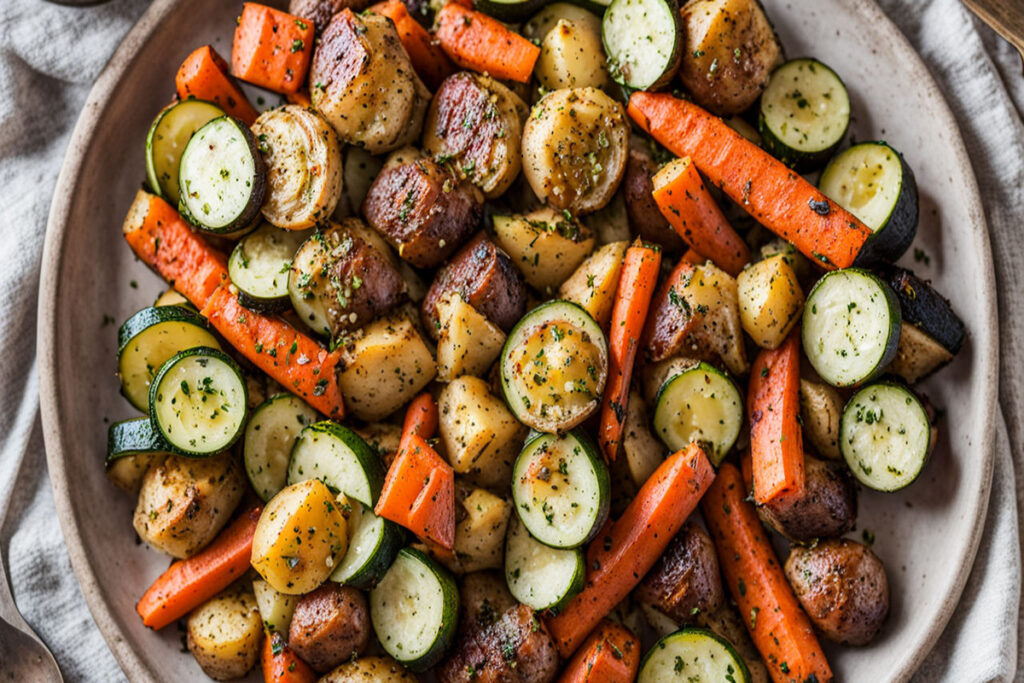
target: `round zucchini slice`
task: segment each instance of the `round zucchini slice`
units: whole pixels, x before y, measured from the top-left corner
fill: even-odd
[[[382,460],[354,431],[330,421],[322,421],[311,425],[302,430],[292,450],[287,475],[287,485],[311,479],[319,479],[334,491],[355,500],[372,509],[375,505],[383,486],[385,470]]]
[[[828,197],[852,213],[874,232],[857,257],[858,263],[872,263],[878,261],[895,262],[907,251],[916,236],[919,217],[918,193],[914,174],[902,156],[885,142],[863,142],[850,147],[833,158],[826,167],[819,181],[819,189]]]
[[[613,0],[603,14],[602,27],[602,39],[607,57],[609,73],[615,81],[629,88],[640,90],[655,90],[667,84],[677,72],[682,54],[682,32],[680,28],[680,10],[676,0]]]
[[[748,668],[731,643],[713,632],[704,628],[687,627],[662,638],[648,652],[641,661],[637,683],[660,683],[664,681],[686,681],[696,683],[717,683],[723,681],[733,681],[737,683],[748,683],[750,679]]]
[[[246,427],[243,445],[243,456],[246,471],[253,488],[263,501],[267,501],[286,486],[288,468],[293,447],[301,431],[318,419],[318,413],[302,400],[292,394],[282,393],[270,397],[255,409]]]
[[[248,397],[246,383],[241,370],[234,360],[218,349],[206,347],[198,347],[179,352],[161,366],[151,385],[149,405],[150,418],[162,437],[180,453],[191,456],[207,456],[224,452],[241,437],[246,422]]]
[[[300,246],[294,255],[287,282],[288,295],[295,312],[314,333],[324,337],[331,337],[331,330],[322,294],[330,260],[330,255],[325,242],[323,234],[318,231],[310,235]]]
[[[743,396],[731,378],[724,372],[704,362],[698,363],[667,379],[660,388],[656,398],[653,424],[657,434],[671,451],[681,450],[694,441],[706,443],[713,463],[716,467],[729,452],[736,441],[743,423],[744,411]]]
[[[512,491],[514,505],[519,518],[532,536],[542,543],[554,548],[576,548],[588,542],[597,534],[607,518],[610,504],[610,479],[607,467],[594,445],[582,431],[576,430],[561,437],[550,434],[543,434],[525,444],[513,468]]]
[[[605,386],[608,364],[607,343],[602,329],[583,308],[571,302],[558,300],[543,304],[526,314],[512,330],[505,343],[500,360],[502,385],[509,408],[521,422],[541,432],[564,433],[578,425],[598,409]]]
[[[153,379],[163,363],[180,351],[201,346],[219,349],[220,345],[205,321],[194,309],[175,305],[160,305],[140,310],[122,324],[118,333],[118,369],[122,393],[135,408],[148,413],[150,389]]]
[[[352,510],[347,513],[349,544],[346,553],[330,577],[333,581],[362,589],[372,588],[388,570],[405,541],[405,531],[398,525],[374,514],[373,510],[350,498]]]
[[[584,588],[586,573],[586,560],[582,548],[566,549],[553,548],[538,541],[531,536],[517,516],[511,520],[506,540],[504,569],[507,585],[513,597],[518,601],[536,610],[549,610],[556,613]]]
[[[893,359],[897,349],[901,324],[900,307],[892,288],[872,273],[857,267],[828,272],[814,285],[805,302],[801,329],[803,349],[812,366],[825,381],[837,387],[857,386],[879,375]]]
[[[932,448],[932,426],[927,411],[919,397],[907,386],[894,382],[881,382],[864,387],[852,396],[844,408],[840,418],[839,439],[840,450],[848,466],[860,483],[875,490],[889,492],[904,488],[916,479],[925,465]]]
[[[238,289],[240,303],[247,308],[259,312],[273,313],[286,309],[289,303],[288,282],[293,260],[298,249],[310,233],[280,229],[268,223],[243,238],[235,245],[228,262],[228,269],[232,284]]]
[[[831,155],[845,136],[850,121],[850,104],[848,94],[842,80],[829,67],[814,59],[803,58],[791,60],[780,66],[773,72],[761,97],[759,108],[758,127],[765,148],[784,163],[801,171],[820,167]]]
[[[146,166],[148,183],[155,194],[164,198],[175,207],[179,201],[179,168],[182,154],[189,140],[196,131],[208,122],[216,118],[224,116],[225,112],[213,103],[196,99],[187,99],[168,106],[159,113],[150,128],[146,142]]]
[[[384,650],[396,660],[415,672],[424,671],[441,660],[454,639],[459,608],[459,597],[457,585],[449,572],[420,551],[407,547],[400,550],[395,560],[379,583],[370,592],[370,615],[375,633]]]

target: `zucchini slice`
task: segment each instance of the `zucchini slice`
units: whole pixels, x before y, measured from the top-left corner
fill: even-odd
[[[896,355],[901,323],[900,308],[892,288],[872,273],[857,267],[828,272],[814,286],[806,299],[802,321],[802,345],[809,362],[823,379],[834,386],[843,387],[860,385],[879,375]]]
[[[150,128],[146,142],[146,166],[148,183],[155,194],[164,198],[175,207],[179,201],[179,168],[182,154],[189,140],[196,131],[208,122],[216,118],[224,116],[225,112],[213,103],[196,99],[187,99],[168,106],[159,113]]]
[[[591,440],[579,429],[560,437],[550,434],[543,434],[527,442],[514,465],[512,481],[513,502],[519,518],[532,536],[542,543],[554,548],[576,548],[588,542],[597,534],[607,518],[610,504],[610,479],[607,467]]]
[[[878,268],[878,273],[892,288],[898,299],[903,320],[913,325],[937,342],[951,354],[956,355],[963,345],[966,335],[965,325],[953,310],[949,301],[923,280],[909,270],[897,266],[883,265]]]
[[[311,330],[320,336],[331,337],[331,330],[323,297],[319,295],[330,261],[330,256],[323,234],[318,231],[311,234],[299,247],[293,257],[292,266],[288,274],[287,287],[289,298],[296,313]]]
[[[588,9],[576,4],[565,2],[556,2],[544,7],[522,25],[522,35],[531,40],[542,42],[548,33],[552,30],[561,18],[577,24],[585,24],[594,29],[599,34],[601,30],[601,17]]]
[[[400,550],[395,560],[381,581],[370,592],[370,615],[375,633],[384,650],[396,660],[415,672],[424,671],[441,660],[454,638],[459,609],[458,588],[452,576],[447,570],[418,550],[407,547]]]
[[[582,422],[597,410],[605,387],[608,363],[607,343],[603,331],[588,313],[575,303],[558,300],[540,305],[525,315],[510,332],[502,351],[500,363],[503,390],[509,407],[518,419],[529,427],[548,433],[565,433]]]
[[[233,250],[228,262],[229,277],[239,291],[239,302],[245,307],[258,312],[272,313],[287,309],[289,301],[288,281],[293,259],[300,246],[308,236],[308,232],[284,230],[267,223],[240,240]]]
[[[190,456],[207,456],[223,452],[236,442],[243,433],[248,411],[247,405],[248,397],[246,382],[239,366],[222,351],[207,347],[198,347],[179,352],[162,365],[151,385],[149,406],[150,418],[163,438],[177,451]]]
[[[743,397],[733,380],[724,372],[704,362],[698,363],[668,378],[659,389],[655,403],[653,422],[656,433],[671,451],[679,451],[695,440],[706,443],[716,467],[724,458],[735,443],[743,423],[744,411]]]
[[[919,216],[918,193],[914,174],[902,155],[885,142],[863,142],[855,145],[838,154],[828,163],[819,180],[819,189],[828,197],[852,213],[872,230],[873,234],[858,256],[858,263],[881,261],[895,262],[906,252],[916,236]]]
[[[246,471],[253,488],[263,501],[267,501],[285,487],[291,452],[300,432],[318,419],[319,414],[302,400],[292,394],[282,393],[270,397],[255,409],[246,427],[243,445],[243,458]]]
[[[186,349],[201,346],[219,349],[220,345],[205,321],[194,309],[175,305],[160,305],[140,310],[122,324],[118,333],[118,369],[122,393],[134,407],[148,413],[150,386],[159,368],[175,354]]]
[[[746,683],[751,679],[748,668],[731,643],[710,630],[694,627],[686,627],[659,640],[645,655],[640,665],[637,683],[660,683],[664,681],[686,681],[696,683],[717,683],[723,681]]]
[[[220,234],[236,232],[250,226],[259,214],[266,192],[266,167],[253,134],[244,123],[230,116],[222,116],[208,122],[195,132],[182,152],[179,170],[180,197],[178,207],[181,214],[186,220],[199,229]]]
[[[373,510],[350,498],[351,510],[347,519],[349,540],[347,552],[329,578],[333,581],[362,589],[372,588],[388,570],[405,541],[405,531],[398,525],[374,514]]]
[[[581,548],[565,549],[552,548],[534,539],[519,519],[514,517],[510,523],[506,541],[504,567],[506,582],[513,597],[518,601],[536,610],[549,610],[556,613],[584,588],[586,569],[585,554]]]
[[[904,488],[916,479],[925,465],[932,447],[932,428],[928,413],[919,397],[907,386],[894,382],[880,382],[862,388],[850,398],[842,412],[839,430],[839,446],[844,459],[858,481],[868,487],[879,491],[890,492]]]
[[[602,26],[602,39],[607,57],[609,73],[615,81],[629,88],[640,90],[655,90],[667,84],[677,72],[682,54],[682,33],[680,29],[680,10],[676,0],[612,0],[603,15]]]
[[[311,425],[302,430],[292,450],[287,477],[288,485],[315,478],[319,479],[335,492],[343,494],[371,508],[375,506],[383,485],[385,470],[382,460],[354,431],[330,421],[322,421]]]
[[[106,461],[108,468],[115,461],[121,458],[138,455],[164,453],[173,453],[174,449],[161,435],[154,427],[148,415],[112,423],[108,430],[108,443]]]
[[[819,61],[809,58],[799,58],[782,64],[772,74],[760,100],[758,120],[758,129],[764,146],[769,152],[788,165],[802,171],[819,167],[828,159],[844,138],[850,122],[850,105],[848,93],[842,81],[834,71]]]
[[[544,6],[547,0],[476,0],[474,8],[503,22],[515,23],[520,22],[531,16],[539,9]]]

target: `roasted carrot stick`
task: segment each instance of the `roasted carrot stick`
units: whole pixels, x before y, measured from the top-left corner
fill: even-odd
[[[688,156],[702,173],[763,225],[794,244],[802,253],[827,268],[844,268],[852,265],[872,231],[853,215],[832,201],[796,173],[733,130],[723,121],[696,105],[664,93],[634,92],[630,97],[628,112],[635,122],[671,151],[681,157]]]
[[[295,104],[304,107],[308,107],[312,106],[309,93],[306,89],[302,89],[293,93],[287,93],[285,96],[286,101],[291,104]]]
[[[315,683],[319,678],[317,674],[285,644],[284,638],[277,632],[267,634],[262,645],[261,664],[264,683]]]
[[[633,633],[620,624],[604,619],[576,653],[559,678],[557,683],[631,683],[635,680],[639,666],[641,653],[641,644]]]
[[[313,23],[279,10],[259,4],[246,2],[235,30],[232,48],[232,74],[243,80],[278,93],[295,93],[305,82],[312,56],[314,33]]]
[[[755,500],[761,504],[769,503],[782,497],[800,495],[804,487],[804,457],[801,428],[799,422],[799,331],[794,331],[777,349],[761,351],[753,363],[747,398],[748,417],[751,425],[750,448]]]
[[[402,436],[399,447],[399,451],[403,450],[408,444],[408,437],[415,435],[425,440],[432,438],[437,430],[439,417],[437,404],[429,392],[424,392],[415,397],[410,403],[406,412],[403,425]]]
[[[750,253],[746,244],[731,226],[706,188],[699,173],[688,157],[672,161],[656,173],[653,179],[654,190],[652,195],[661,212],[683,240],[700,254],[706,254],[715,264],[735,278],[750,260]]]
[[[411,433],[403,436],[404,445],[389,468],[380,497],[375,507],[375,513],[407,528],[423,539],[435,543],[449,551],[454,547],[455,523],[454,474],[452,469],[421,436]]]
[[[213,102],[227,113],[250,125],[256,120],[258,113],[248,101],[244,94],[228,73],[229,68],[227,63],[211,46],[206,45],[192,52],[183,62],[176,75],[176,87],[179,97],[183,99],[192,97]]]
[[[688,447],[668,457],[646,482],[620,518],[600,533],[588,548],[587,559],[588,575],[584,590],[572,599],[562,612],[546,621],[562,658],[568,658],[598,623],[634,588],[662,554],[671,539],[679,530],[715,477],[715,473],[702,447],[692,442]]]
[[[701,503],[702,512],[714,541],[726,583],[736,602],[745,623],[768,668],[773,681],[802,682],[813,680],[823,683],[832,682],[832,673],[808,618],[801,608],[779,564],[753,504],[747,501],[741,474],[733,464],[725,463],[720,468],[716,480]]]
[[[443,80],[457,70],[453,63],[425,28],[410,15],[404,3],[397,0],[388,0],[369,7],[369,11],[388,17],[394,22],[397,32],[417,74],[431,90],[436,90]]]
[[[192,557],[174,562],[150,587],[138,602],[136,609],[146,626],[158,630],[182,617],[223,590],[249,569],[253,538],[261,510],[257,507],[245,512],[226,528],[204,549]]]
[[[690,246],[683,254],[680,258],[680,261],[684,261],[696,265],[702,265],[708,260],[694,249]]]
[[[660,269],[661,255],[659,248],[646,246],[638,240],[626,252],[616,294],[609,331],[609,371],[600,420],[599,441],[605,459],[609,462],[615,460],[620,446],[634,362]]]
[[[520,82],[528,82],[540,53],[540,48],[491,17],[450,1],[437,15],[438,26],[436,36],[444,52],[460,67],[488,74],[500,80],[512,80]]]

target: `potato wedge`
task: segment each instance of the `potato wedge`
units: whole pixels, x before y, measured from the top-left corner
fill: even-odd
[[[470,305],[468,305],[457,292],[444,296],[437,306],[440,328],[437,352],[438,376],[441,381],[448,382],[462,375],[483,376],[498,356],[506,338],[505,333]]]
[[[623,432],[622,454],[626,462],[631,480],[637,488],[641,487],[667,456],[665,446],[650,432],[647,407],[639,390],[631,389],[629,396]]]
[[[191,613],[187,622],[187,646],[205,673],[214,680],[228,680],[242,677],[253,667],[258,659],[263,632],[261,618],[254,595],[249,592],[227,592],[209,600]]]
[[[454,549],[459,570],[463,572],[472,572],[487,569],[497,569],[503,566],[504,539],[512,510],[510,502],[482,488],[474,488],[459,502],[467,515],[456,526]]]
[[[370,656],[359,658],[339,666],[321,678],[318,683],[418,683],[418,678],[390,657],[382,656]]]
[[[816,382],[800,379],[800,407],[804,438],[808,440],[821,457],[837,461],[842,457],[839,448],[839,423],[844,401],[833,387],[823,382]]]
[[[562,17],[543,38],[540,55],[535,66],[535,75],[540,84],[548,90],[579,87],[605,88],[611,84],[604,48],[601,41],[600,28],[595,29],[594,22],[576,22]]]
[[[560,297],[578,304],[586,310],[602,328],[607,328],[610,320],[622,267],[625,252],[629,245],[628,241],[617,241],[603,246],[589,256],[559,288]]]
[[[158,463],[164,456],[160,454],[151,453],[119,457],[106,467],[106,477],[117,487],[130,494],[138,494],[145,476],[151,465]]]
[[[775,349],[782,343],[798,321],[803,308],[804,296],[796,275],[784,255],[779,254],[752,264],[739,273],[736,279],[740,318],[744,330],[762,348]]]
[[[285,594],[277,591],[267,582],[261,579],[257,579],[252,582],[253,591],[265,631],[276,632],[287,636],[292,616],[299,599],[298,596]]]
[[[493,216],[493,224],[496,242],[507,252],[524,277],[527,283],[543,294],[550,295],[567,279],[593,249],[594,243],[593,233],[583,224],[547,206],[525,215]]]

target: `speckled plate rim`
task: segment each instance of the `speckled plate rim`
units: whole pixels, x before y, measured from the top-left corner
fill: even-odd
[[[59,276],[65,254],[63,238],[71,223],[70,199],[77,186],[81,167],[109,98],[144,43],[175,11],[179,0],[155,0],[120,44],[92,88],[72,134],[55,189],[46,232],[41,272],[37,330],[42,420],[48,466],[58,516],[75,573],[92,616],[124,673],[132,680],[155,680],[159,677],[123,637],[86,553],[69,495],[70,486],[65,465],[66,447],[71,443],[69,435],[62,433],[58,401],[60,389],[56,372],[57,300],[61,293]],[[925,632],[913,654],[891,673],[894,680],[906,680],[914,673],[931,650],[952,615],[973,566],[986,517],[992,476],[998,370],[998,340],[994,273],[989,236],[973,170],[958,126],[946,100],[922,60],[902,33],[872,0],[852,0],[856,11],[891,35],[890,47],[897,52],[901,62],[939,104],[938,114],[945,119],[944,124],[954,133],[950,142],[969,182],[963,195],[972,221],[962,229],[970,229],[980,256],[985,291],[992,294],[984,298],[988,333],[973,340],[982,356],[982,369],[987,379],[984,419],[979,433],[982,475],[974,500],[969,548],[942,601],[938,616]]]

